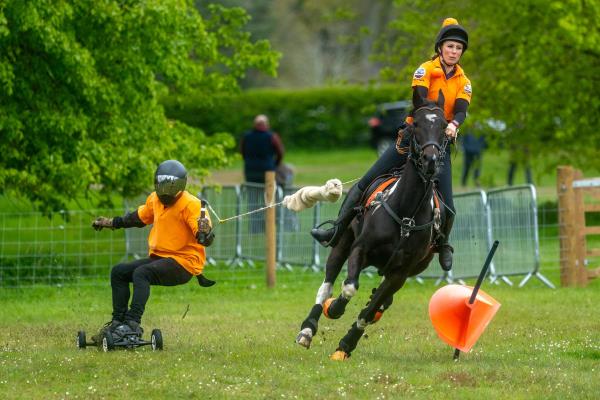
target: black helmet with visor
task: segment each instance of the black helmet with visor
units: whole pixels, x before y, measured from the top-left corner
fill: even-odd
[[[156,194],[161,202],[166,206],[172,205],[177,199],[180,193],[182,193],[185,189],[187,181],[187,171],[183,165],[183,164],[176,160],[168,160],[159,164],[155,173],[154,182]]]

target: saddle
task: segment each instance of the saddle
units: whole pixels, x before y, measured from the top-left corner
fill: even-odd
[[[361,200],[361,205],[366,208],[370,207],[380,193],[384,193],[390,187],[401,179],[401,177],[393,176],[380,176],[373,181],[365,193],[365,194]]]
[[[395,185],[399,184],[401,179],[402,169],[398,170],[393,170],[391,173],[382,175],[374,179],[362,196],[360,203],[359,203],[362,209],[366,210],[375,205],[380,204],[381,200],[385,196],[382,196]],[[440,210],[440,202],[441,196],[436,187],[434,187],[432,199],[434,208],[439,216]],[[439,226],[437,226],[435,231],[439,231]]]
[[[401,180],[403,168],[398,169],[393,169],[390,173],[379,176],[373,180],[365,191],[363,195],[359,204],[364,208],[368,209],[375,200],[378,194],[383,193],[387,190],[397,182]]]

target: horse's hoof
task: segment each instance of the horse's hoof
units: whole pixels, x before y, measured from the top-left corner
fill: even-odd
[[[310,328],[304,328],[298,335],[295,342],[309,350],[312,340],[312,332]]]
[[[337,350],[337,351],[333,353],[330,357],[330,360],[337,361],[343,361],[349,358],[349,356],[346,352],[341,350]]]

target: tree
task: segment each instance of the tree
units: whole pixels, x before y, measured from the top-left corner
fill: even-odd
[[[454,16],[468,29],[470,36],[469,49],[461,61],[472,81],[474,93],[469,120],[493,118],[504,121],[508,128],[502,142],[509,146],[529,146],[531,155],[550,169],[558,163],[566,163],[595,168],[600,167],[600,159],[595,155],[598,141],[597,127],[600,123],[600,84],[596,71],[600,68],[600,2],[584,0],[553,1],[549,0],[530,0],[511,3],[501,0],[447,2],[442,0],[416,1],[396,0],[395,4],[399,17],[389,25],[387,35],[379,41],[378,58],[388,65],[383,75],[389,80],[409,83],[412,71],[433,52],[433,41],[445,17]],[[557,156],[544,157],[551,153]]]
[[[5,0],[0,5],[0,193],[23,196],[44,211],[61,210],[70,199],[85,196],[110,204],[110,195],[116,192],[125,197],[137,195],[151,185],[152,174],[158,162],[171,158],[179,159],[198,176],[227,162],[226,149],[234,144],[229,135],[206,136],[202,132],[166,118],[159,100],[161,94],[176,92],[183,96],[191,90],[203,92],[203,100],[208,103],[216,94],[234,91],[249,68],[256,68],[274,75],[278,57],[267,41],[252,42],[249,34],[242,29],[249,18],[242,9],[211,6],[205,19],[197,12],[191,0],[101,0]],[[89,191],[91,185],[99,187],[98,191]]]

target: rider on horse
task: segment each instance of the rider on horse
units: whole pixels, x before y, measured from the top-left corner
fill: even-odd
[[[441,91],[444,99],[444,113],[448,124],[445,130],[447,136],[451,141],[456,138],[458,128],[465,120],[472,93],[471,84],[459,63],[461,55],[468,49],[468,32],[453,18],[446,18],[435,40],[435,54],[432,59],[420,65],[413,75],[413,111],[425,102],[425,99],[437,101]],[[405,164],[407,157],[412,127],[412,115],[406,119],[406,127],[399,131],[396,147],[390,146],[360,180],[349,191],[341,207],[333,227],[329,229],[314,228],[310,234],[324,246],[335,246],[357,212],[359,204],[365,190],[375,178]],[[440,264],[444,270],[449,271],[452,266],[452,257],[453,249],[447,241],[453,224],[455,212],[452,193],[450,147],[448,147],[445,159],[438,176],[438,188],[448,211],[442,234],[436,243]]]

